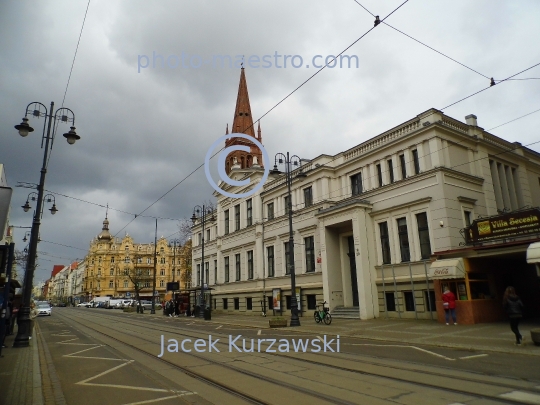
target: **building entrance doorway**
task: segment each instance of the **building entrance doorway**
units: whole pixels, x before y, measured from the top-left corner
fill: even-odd
[[[348,236],[348,252],[347,254],[349,258],[350,266],[351,285],[352,289],[353,306],[358,307],[359,305],[359,299],[357,278],[356,261],[355,256],[354,240],[353,236]]]

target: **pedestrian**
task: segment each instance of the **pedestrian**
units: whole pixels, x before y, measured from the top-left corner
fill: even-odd
[[[515,345],[522,345],[523,337],[520,333],[518,328],[520,320],[522,316],[523,303],[519,297],[516,293],[514,287],[510,286],[506,288],[503,299],[503,305],[509,317],[510,323],[510,327],[516,338]]]
[[[449,290],[448,286],[444,286],[444,292],[442,297],[443,301],[443,306],[445,314],[446,325],[449,325],[449,319],[451,314],[455,326],[456,324],[457,326],[456,313],[455,309],[456,307],[455,301],[456,301],[455,295]]]

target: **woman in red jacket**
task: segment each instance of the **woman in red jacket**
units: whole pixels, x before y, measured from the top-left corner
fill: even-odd
[[[451,313],[454,325],[457,325],[456,318],[455,306],[456,306],[455,302],[456,300],[455,295],[451,292],[447,286],[444,287],[444,292],[442,296],[443,302],[443,306],[445,313],[446,325],[449,325],[449,317]]]

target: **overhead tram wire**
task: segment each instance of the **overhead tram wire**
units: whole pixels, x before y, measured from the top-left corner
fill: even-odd
[[[84,16],[80,31],[78,40],[75,51],[66,86],[61,105],[61,108],[63,108],[70,82],[71,77],[73,70],[79,46],[87,15],[91,0],[88,1]],[[52,147],[47,160],[46,167],[47,169],[52,153]],[[55,134],[59,124],[59,121],[57,121],[54,130]],[[50,113],[53,114],[53,112]]]
[[[491,85],[478,91],[455,102],[444,107],[445,108],[439,109],[442,111],[471,97],[482,92],[491,88],[497,86],[502,83],[511,79],[512,78],[533,68],[540,65],[540,63],[538,63],[534,65],[515,74],[510,76],[507,78],[502,80],[498,83],[494,85]]]
[[[527,114],[521,116],[499,125],[489,129],[486,131],[490,131],[494,129],[498,128],[515,121],[530,115],[540,111],[540,109],[535,110]]]
[[[406,33],[387,23],[383,21],[384,24],[405,36],[426,47],[431,50],[460,65],[485,78],[489,80],[491,78],[487,76],[468,66],[447,55],[428,45]],[[357,0],[353,0],[366,11],[374,17],[376,16],[364,6]]]
[[[276,108],[313,78],[341,55],[372,31],[378,24],[376,24],[358,38],[342,51],[334,57],[331,61],[327,63],[283,98],[260,117],[250,126],[244,130],[244,133],[247,129],[251,128],[258,122]],[[127,227],[140,215],[145,212],[168,194],[179,185],[205,165],[202,163],[179,182],[171,188],[154,202],[142,211],[132,219],[113,236],[115,236]],[[406,0],[402,3],[380,21],[383,22],[410,0]],[[212,156],[212,158],[221,152],[224,148],[224,147]]]

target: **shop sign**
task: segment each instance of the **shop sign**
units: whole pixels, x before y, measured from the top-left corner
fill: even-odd
[[[527,210],[499,215],[491,217],[478,219],[474,221],[472,225],[464,229],[464,236],[467,244],[472,244],[481,242],[501,239],[511,237],[516,237],[525,236],[529,234],[540,233],[540,210],[536,208]]]

